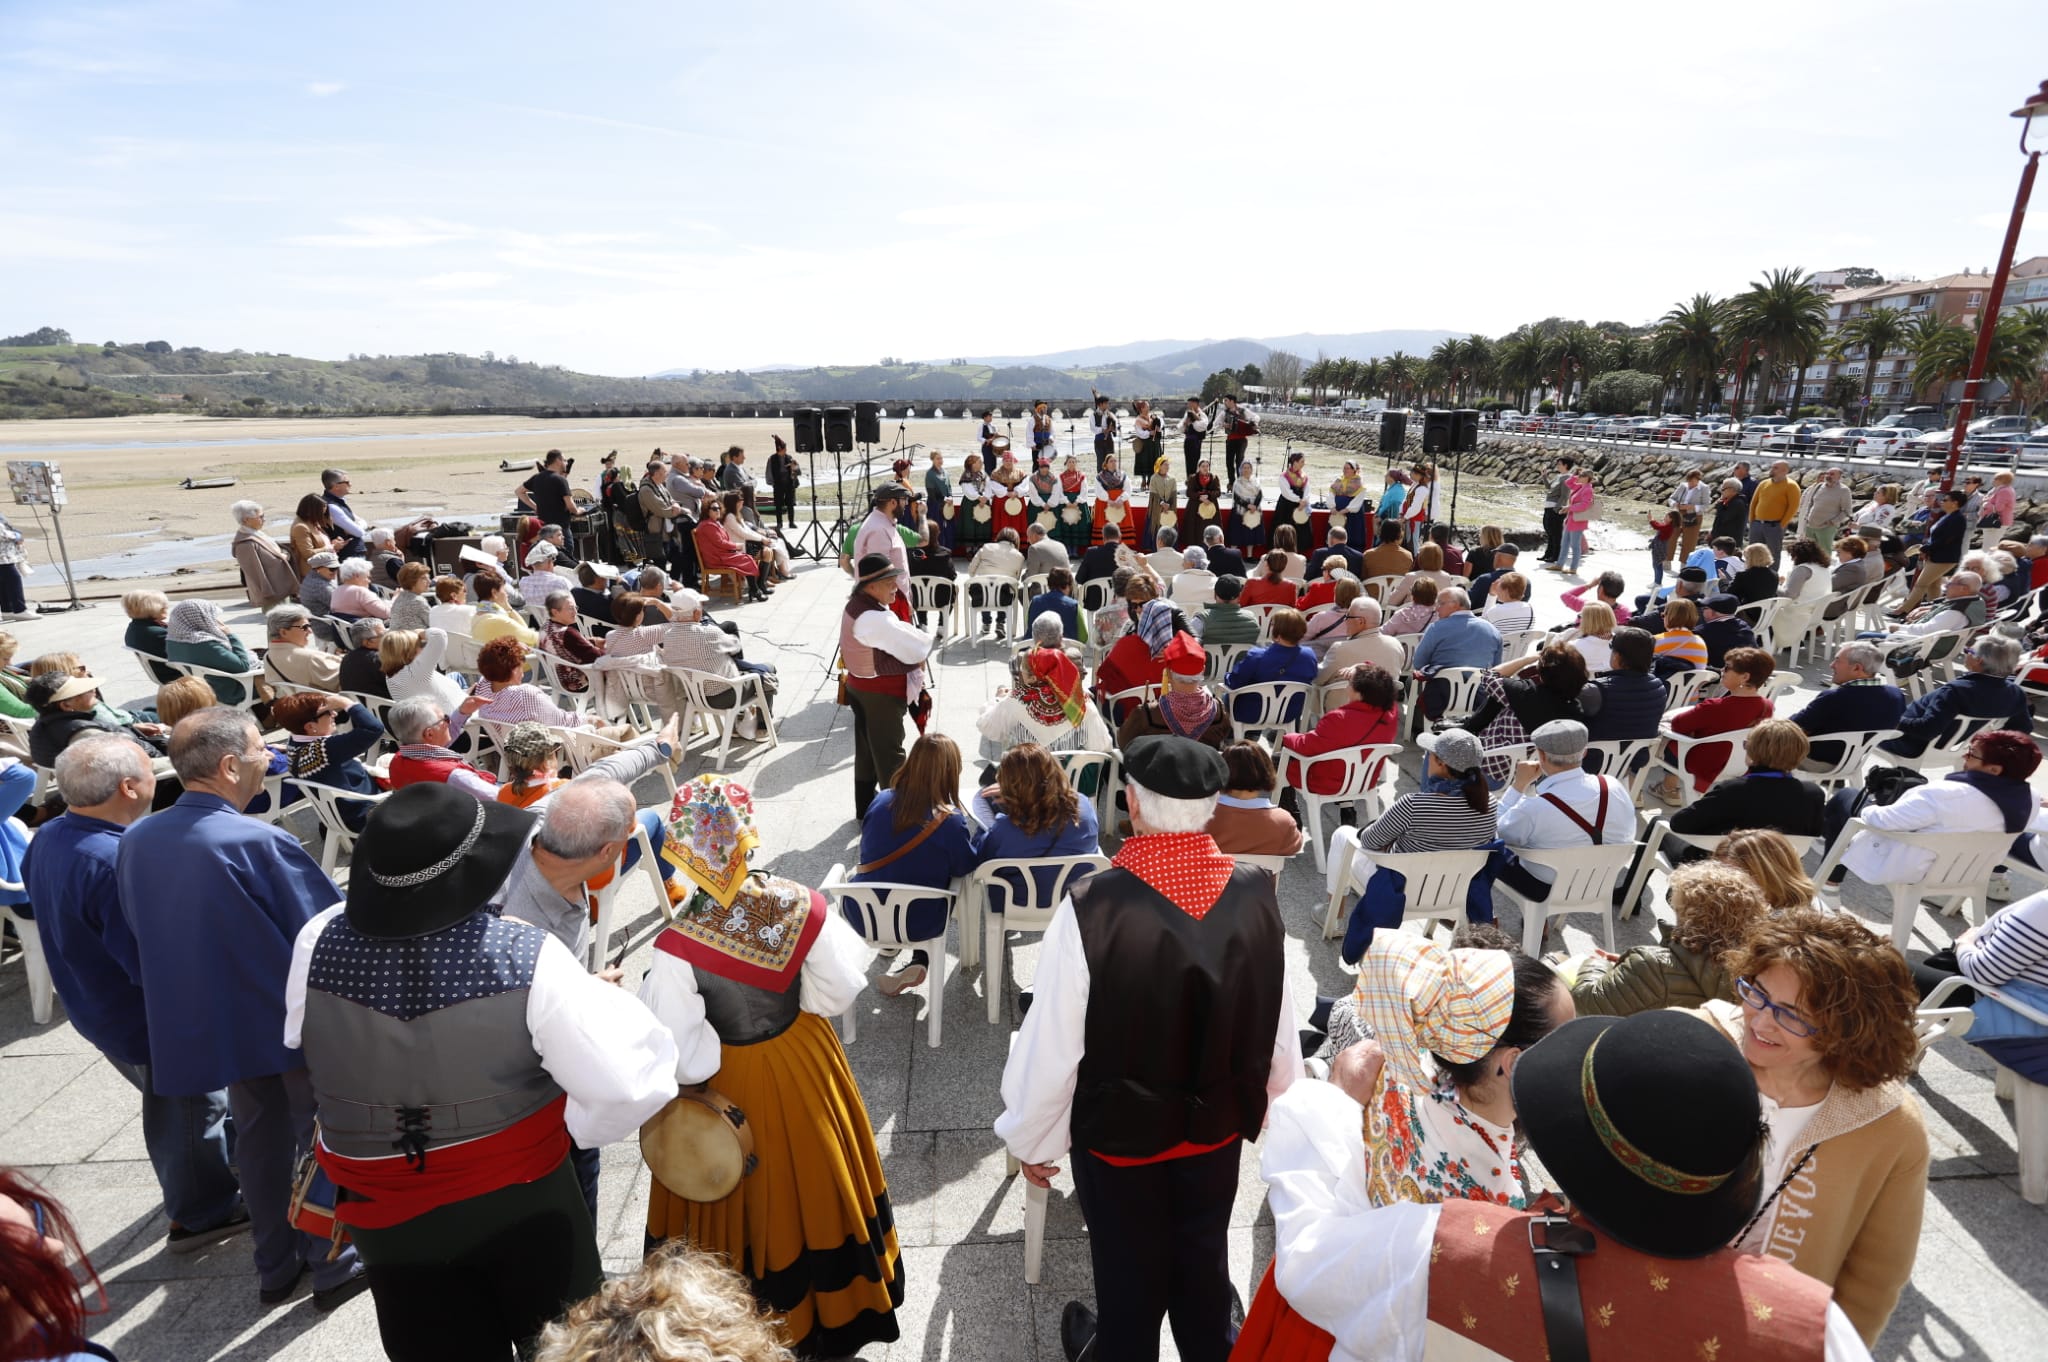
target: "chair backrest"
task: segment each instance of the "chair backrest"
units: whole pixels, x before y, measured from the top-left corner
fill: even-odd
[[[1203,681],[1211,683],[1223,681],[1236,663],[1256,645],[1252,644],[1205,645],[1205,662]]]
[[[1091,614],[1108,606],[1115,595],[1112,578],[1096,578],[1081,584],[1080,591],[1080,598],[1083,609]]]
[[[1719,672],[1709,668],[1695,668],[1667,677],[1667,698],[1664,712],[1668,714],[1696,703],[1708,686],[1718,683]]]
[[[817,887],[828,903],[828,911],[852,910],[854,924],[866,940],[877,945],[907,945],[923,939],[906,936],[909,912],[913,906],[936,899],[945,904],[945,916],[940,918],[941,940],[957,893],[953,890],[894,882],[871,882],[853,883],[844,879],[842,867],[834,867],[834,873]]]
[[[1229,691],[1229,711],[1234,732],[1240,741],[1249,733],[1271,731],[1293,731],[1304,713],[1311,687],[1304,683],[1282,682],[1262,682],[1235,688]],[[1245,708],[1253,708],[1250,717],[1241,717]]]
[[[1049,573],[1034,573],[1024,576],[1022,584],[1023,597],[1027,602],[1049,590]]]
[[[1405,877],[1403,917],[1443,917],[1464,920],[1467,890],[1473,878],[1485,868],[1490,854],[1483,850],[1401,853],[1371,852],[1372,863]]]
[[[1774,700],[1795,690],[1804,682],[1799,674],[1788,669],[1774,670],[1759,688],[1759,694],[1764,698]]]
[[[1534,652],[1551,638],[1550,630],[1532,629],[1503,634],[1503,661],[1518,659]]]
[[[1958,715],[1951,719],[1943,734],[1929,744],[1922,756],[1937,753],[1957,753],[1966,748],[1972,739],[1980,733],[1994,729],[2005,722],[2004,716],[1982,716]]]
[[[391,796],[389,791],[365,796],[317,781],[286,776],[282,778],[281,785],[295,788],[304,802],[311,807],[328,836],[339,838],[341,846],[350,846],[358,834],[343,821],[341,810],[344,805],[356,805],[368,810]]]
[[[1561,912],[1567,905],[1585,904],[1609,905],[1617,878],[1633,863],[1637,844],[1631,840],[1603,845],[1556,849],[1513,848],[1519,860],[1552,868],[1557,875],[1544,904],[1547,913]]]
[[[1815,735],[1818,742],[1842,743],[1843,749],[1837,761],[1824,771],[1802,773],[1817,781],[1847,780],[1856,777],[1861,771],[1863,765],[1879,745],[1901,736],[1900,730],[1884,729],[1865,732]]]
[[[562,669],[572,665],[553,654],[536,648],[530,655],[534,661],[541,681],[550,689],[557,704],[563,708],[580,710],[588,700],[590,683],[587,672],[582,673],[585,677],[585,689],[581,691],[570,690],[563,679]]]
[[[1050,753],[1061,767],[1071,787],[1092,797],[1100,797],[1116,764],[1116,755],[1112,753],[1077,749]]]
[[[1640,787],[1649,769],[1646,757],[1656,749],[1660,738],[1654,736],[1632,739],[1612,739],[1588,742],[1587,747],[1588,761],[1585,768],[1592,773],[1609,776],[1622,782],[1634,798],[1640,795]]]
[[[1467,717],[1478,708],[1484,681],[1491,669],[1471,667],[1448,667],[1437,671],[1432,679],[1445,683],[1450,688],[1441,717],[1445,722],[1453,722]]]
[[[134,656],[141,668],[145,680],[154,685],[161,685],[184,674],[178,665],[163,658],[136,648],[131,647],[126,649]]]
[[[1122,708],[1127,703],[1134,709],[1158,698],[1162,689],[1160,683],[1142,683],[1136,686],[1108,694],[1104,700],[1113,715],[1119,720],[1128,712]]]
[[[911,604],[914,611],[921,613],[930,613],[942,608],[938,599],[941,587],[951,592],[956,586],[955,579],[933,576],[911,576],[910,581]]]
[[[1956,833],[1951,832],[1908,833],[1885,831],[1879,836],[1928,850],[1935,859],[1917,880],[1916,889],[1920,897],[1934,897],[1984,885],[1995,868],[2010,855],[2013,834],[2001,832]]]
[[[1023,929],[1042,928],[1077,882],[1110,865],[1109,859],[1098,854],[1067,857],[1001,859],[984,862],[972,871],[969,878],[976,891],[988,896],[1000,895],[1005,928]]]
[[[1387,595],[1403,578],[1404,574],[1382,574],[1364,579],[1363,584],[1364,593],[1380,601],[1384,601]]]
[[[1339,766],[1340,785],[1334,792],[1311,796],[1319,800],[1349,801],[1361,798],[1395,771],[1395,763],[1404,749],[1401,744],[1365,744],[1318,754],[1313,757],[1297,757],[1305,771],[1325,763]]]
[[[996,574],[972,575],[966,579],[970,603],[977,609],[1000,609],[1020,602],[1021,584],[1017,578]],[[980,589],[977,597],[976,588]]]

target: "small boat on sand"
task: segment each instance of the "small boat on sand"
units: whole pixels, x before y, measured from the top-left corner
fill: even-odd
[[[231,487],[237,484],[238,479],[232,476],[195,479],[188,476],[177,485],[182,489],[191,490]]]

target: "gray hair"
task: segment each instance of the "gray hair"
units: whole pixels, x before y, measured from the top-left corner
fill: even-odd
[[[1470,594],[1462,587],[1451,587],[1440,591],[1438,598],[1439,607],[1448,602],[1457,610],[1471,610]]]
[[[371,545],[388,544],[395,544],[394,532],[388,528],[380,527],[373,527],[366,532],[366,542]]]
[[[393,736],[403,745],[417,744],[426,730],[444,718],[445,713],[437,701],[428,697],[413,697],[395,703],[388,712],[387,724]]]
[[[352,557],[341,561],[338,570],[338,579],[343,582],[350,582],[360,580],[367,581],[371,574],[370,565],[366,560]]]
[[[567,861],[581,861],[596,855],[608,843],[630,835],[636,811],[635,799],[623,783],[603,777],[594,776],[573,781],[550,797],[534,842],[542,849]]]
[[[1870,676],[1876,676],[1882,664],[1882,652],[1871,643],[1864,641],[1852,641],[1841,646],[1836,653],[1837,658]]]
[[[1951,581],[1966,586],[1967,590],[1972,593],[1980,591],[1984,584],[1982,576],[1974,571],[1962,570],[1953,574]]]
[[[485,536],[480,540],[479,547],[481,552],[495,555],[507,550],[507,542],[502,535],[493,534]]]
[[[123,779],[145,780],[151,772],[150,760],[139,744],[124,734],[110,733],[89,733],[75,740],[58,755],[55,767],[57,783],[70,807],[77,808],[101,805],[114,798]]]
[[[1183,564],[1188,568],[1200,570],[1207,568],[1208,556],[1202,547],[1190,547],[1183,552],[1182,557]]]
[[[1990,676],[2002,678],[2011,676],[2018,666],[2022,651],[2022,644],[2009,637],[1998,634],[1987,634],[1977,639],[1971,646],[1971,651],[1980,664],[1982,672]]]
[[[1724,492],[1731,490],[1741,492],[1743,484],[1740,479],[1729,477],[1723,479],[1720,485],[1720,490]]]
[[[1212,524],[1205,528],[1203,535],[1203,541],[1205,545],[1214,545],[1222,543],[1224,538],[1224,532],[1220,526]]]
[[[1034,521],[1027,526],[1027,537],[1035,541],[1045,538],[1046,532],[1043,526]],[[928,542],[932,527],[927,522],[926,531],[926,542]]]
[[[285,630],[310,623],[311,612],[299,604],[285,603],[274,607],[266,614],[266,633],[272,639],[278,638]]]
[[[247,753],[252,735],[260,737],[256,722],[242,710],[215,705],[190,713],[175,726],[170,739],[169,754],[173,767],[181,782],[189,786],[194,782],[216,779],[222,759]]]
[[[1178,537],[1177,530],[1170,526],[1160,528],[1156,535],[1156,541],[1159,548],[1164,549],[1174,548],[1178,543]]]
[[[370,617],[351,622],[348,627],[348,640],[354,647],[365,647],[382,635],[386,628],[385,621],[374,617]]]
[[[1342,526],[1329,529],[1326,538],[1326,544],[1348,544],[1348,531]]]
[[[569,592],[558,590],[548,593],[544,602],[544,607],[550,614],[560,605],[573,603],[574,599]]]
[[[330,490],[335,484],[349,479],[346,471],[336,468],[327,468],[322,471],[320,475],[323,490]]]
[[[642,568],[637,581],[636,589],[639,594],[661,596],[665,596],[668,579],[665,570],[657,566],[649,565]]]
[[[1204,831],[1213,815],[1218,801],[1215,795],[1197,799],[1172,798],[1151,792],[1126,776],[1126,789],[1141,806],[1139,813],[1148,828],[1157,833],[1182,834]]]
[[[261,503],[251,499],[243,499],[233,503],[230,508],[230,514],[238,524],[244,524],[262,515],[263,507]]]
[[[1058,648],[1062,646],[1064,636],[1062,618],[1052,610],[1039,613],[1031,622],[1031,634],[1033,642],[1041,647]]]

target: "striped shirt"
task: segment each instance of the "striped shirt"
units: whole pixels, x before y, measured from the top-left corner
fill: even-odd
[[[2038,893],[2014,903],[1992,915],[1976,933],[1975,938],[1957,947],[1956,955],[1963,974],[1974,982],[1996,985],[2019,981],[2048,987],[2048,893]]]
[[[1419,852],[1474,849],[1496,837],[1496,817],[1491,802],[1483,812],[1472,808],[1461,790],[1432,791],[1426,790],[1403,795],[1381,818],[1359,835],[1362,848],[1374,851]]]
[[[1685,661],[1691,667],[1702,668],[1708,665],[1706,645],[1699,635],[1689,630],[1681,629],[1672,629],[1655,636],[1655,658],[1675,657]]]

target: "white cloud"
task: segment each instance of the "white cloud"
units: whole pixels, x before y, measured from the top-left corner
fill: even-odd
[[[415,286],[423,290],[440,291],[465,291],[489,289],[505,282],[507,276],[497,273],[478,271],[457,271],[428,276],[417,280]]]
[[[319,248],[364,249],[391,249],[412,248],[475,239],[479,234],[475,228],[431,217],[413,218],[393,216],[357,216],[342,218],[342,225],[351,230],[345,234],[317,234],[288,238],[288,244]]]
[[[315,97],[324,98],[336,95],[347,89],[346,83],[338,82],[324,81],[308,83],[304,88],[307,94]]]

